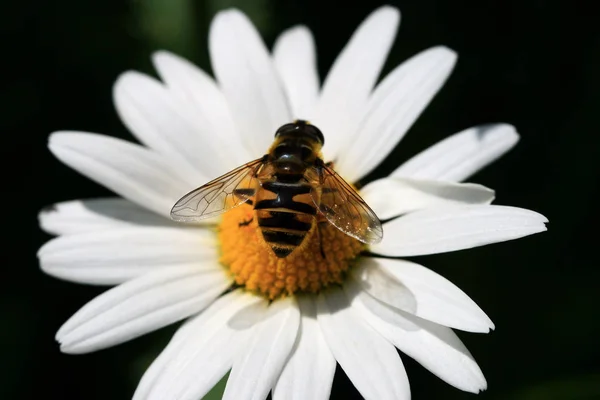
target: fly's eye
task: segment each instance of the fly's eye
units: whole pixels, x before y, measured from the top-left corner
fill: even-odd
[[[276,137],[277,137],[294,129],[296,129],[296,125],[292,123],[289,123],[282,126],[276,131],[275,136]]]
[[[301,149],[301,158],[304,160],[310,158],[313,153],[312,149],[308,147],[304,147],[304,145]]]
[[[308,133],[318,141],[319,141],[322,146],[324,143],[324,137],[322,133],[316,126],[312,125],[306,125],[307,133]]]

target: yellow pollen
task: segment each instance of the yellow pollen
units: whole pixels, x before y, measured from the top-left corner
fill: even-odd
[[[237,284],[272,299],[300,292],[309,292],[316,293],[329,285],[342,283],[351,264],[365,247],[363,243],[347,235],[328,223],[323,223],[320,229],[314,226],[307,234],[302,244],[285,258],[278,258],[264,239],[252,206],[242,205],[225,213],[218,231],[218,235],[221,246],[221,263],[228,268]],[[321,249],[325,257],[321,256]]]

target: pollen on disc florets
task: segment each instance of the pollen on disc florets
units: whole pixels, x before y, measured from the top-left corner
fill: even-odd
[[[316,232],[316,228],[310,231],[301,246],[285,258],[277,258],[268,244],[264,241],[252,207],[248,205],[243,205],[226,212],[219,227],[218,235],[221,246],[221,263],[228,268],[236,283],[271,299],[300,292],[317,292],[331,284],[342,283],[346,272],[359,254],[366,247],[363,243],[345,234],[330,224],[324,224],[320,229],[321,239]],[[321,250],[326,257],[321,256]]]

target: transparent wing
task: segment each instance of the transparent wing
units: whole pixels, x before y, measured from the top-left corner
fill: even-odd
[[[311,193],[312,199],[319,210],[331,224],[348,235],[362,242],[369,244],[380,242],[383,236],[383,229],[379,219],[374,212],[350,185],[341,178],[337,173],[327,166],[320,168],[315,167],[316,171],[319,176],[321,190],[317,190],[317,184]]]
[[[257,171],[263,164],[263,158],[260,158],[237,168],[225,174],[190,192],[177,201],[173,207],[170,214],[172,219],[176,221],[189,222],[193,222],[221,214],[248,201],[255,194],[257,185],[256,176]]]

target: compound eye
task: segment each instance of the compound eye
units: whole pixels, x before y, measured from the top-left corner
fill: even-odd
[[[296,125],[292,123],[289,123],[285,124],[278,129],[275,134],[275,137],[277,137],[294,129],[296,129]]]
[[[308,147],[303,146],[301,149],[301,158],[304,160],[308,160],[306,159],[310,158],[313,153],[312,149]]]
[[[312,125],[307,125],[307,129],[309,130],[311,136],[312,136],[319,141],[322,146],[324,143],[324,137],[322,133],[316,126]]]

